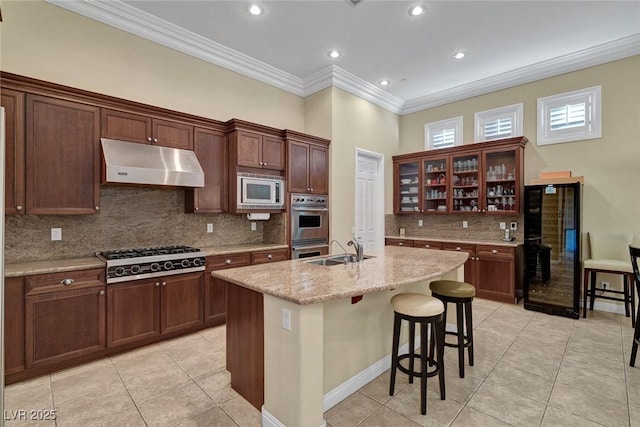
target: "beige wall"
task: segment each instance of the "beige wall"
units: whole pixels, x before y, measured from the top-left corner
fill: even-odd
[[[430,122],[457,116],[464,115],[464,143],[473,142],[473,116],[476,112],[522,102],[524,106],[524,135],[530,140],[525,150],[525,180],[527,184],[542,171],[571,170],[575,176],[585,176],[583,206],[583,231],[595,230],[608,231],[631,231],[640,237],[640,222],[637,217],[640,210],[640,196],[636,188],[640,180],[640,89],[640,55],[623,60],[617,61],[453,103],[400,117],[400,153],[424,150],[424,124]],[[597,85],[602,85],[602,138],[598,139],[543,146],[536,146],[536,110],[537,98]]]
[[[224,121],[234,117],[275,127],[304,131],[303,98],[138,37],[42,1],[5,1],[1,3],[3,19],[1,39],[2,70],[18,74],[144,103]]]

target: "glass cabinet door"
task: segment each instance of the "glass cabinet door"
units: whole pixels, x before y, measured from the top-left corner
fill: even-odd
[[[479,153],[469,153],[469,154],[457,156],[451,155],[451,162],[453,170],[452,185],[453,212],[477,212],[482,208],[479,206],[480,198],[480,182],[481,178],[480,173],[481,166]]]
[[[450,209],[447,199],[447,191],[449,163],[447,157],[433,158],[423,159],[423,213],[448,213]]]
[[[419,167],[420,165],[419,161],[401,163],[397,164],[398,170],[399,199],[398,197],[399,208],[396,212],[405,213],[416,213],[420,212],[420,200]]]
[[[504,151],[484,152],[485,193],[485,208],[487,213],[513,213],[519,211],[519,186],[518,155],[515,149]]]

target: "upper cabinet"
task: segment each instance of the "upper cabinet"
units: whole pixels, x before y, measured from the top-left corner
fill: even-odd
[[[101,121],[102,125],[101,136],[107,138],[176,148],[189,150],[193,150],[194,142],[194,127],[188,124],[122,111],[103,108],[101,114]]]
[[[481,213],[500,214],[520,213],[524,171],[524,148],[527,140],[524,136],[499,140],[472,144],[445,149],[433,150],[394,156],[394,213],[399,214],[421,213],[434,214],[459,213],[472,215]]]
[[[25,110],[24,104],[25,93],[3,88],[1,94],[1,105],[5,110],[5,210],[6,214],[23,214],[25,210]]]
[[[234,119],[228,122],[230,157],[230,163],[237,166],[258,169],[278,171],[284,171],[285,165],[285,154],[284,141],[279,130]]]
[[[194,151],[204,172],[205,184],[203,188],[185,189],[185,211],[195,213],[218,213],[227,211],[227,141],[223,130],[195,127],[194,132]]]
[[[287,145],[287,183],[289,192],[296,193],[328,194],[329,188],[328,176],[329,155],[328,148],[329,142],[328,140],[303,134],[289,130],[285,130],[285,138]]]
[[[35,214],[78,214],[97,213],[99,209],[99,191],[100,169],[99,145],[100,133],[100,108],[91,105],[38,95],[26,94],[26,213]]]

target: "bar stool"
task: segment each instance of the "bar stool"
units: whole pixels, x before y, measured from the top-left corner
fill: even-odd
[[[634,273],[635,282],[636,290],[640,296],[640,268],[639,264],[640,254],[640,247],[635,247],[630,244],[629,249],[632,269]],[[640,306],[639,311],[634,331],[634,335],[631,354],[630,361],[630,366],[633,367],[635,366],[635,361],[639,344],[640,346]]]
[[[472,312],[472,301],[476,293],[476,289],[473,285],[463,282],[448,280],[439,280],[431,282],[430,287],[433,296],[444,302],[444,315],[446,323],[447,304],[450,302],[456,304],[457,325],[457,332],[445,332],[448,334],[457,336],[457,344],[445,342],[445,346],[458,348],[459,374],[460,378],[464,378],[464,348],[468,349],[469,366],[474,366],[473,339]],[[463,316],[466,320],[466,336],[463,323]]]
[[[624,302],[626,317],[631,317],[632,326],[635,326],[635,293],[633,287],[633,270],[628,258],[627,250],[634,237],[632,233],[619,233],[589,232],[589,238],[591,254],[591,258],[583,261],[584,276],[583,293],[583,317],[586,318],[587,308],[587,301],[589,297],[589,309],[593,311],[595,299],[600,298]],[[623,276],[623,291],[618,291],[597,287],[596,282],[597,273],[619,274]],[[603,295],[605,293],[621,294],[623,298]],[[599,296],[596,291],[602,292]]]
[[[413,383],[413,376],[421,377],[421,413],[426,416],[427,408],[426,396],[427,388],[427,378],[439,375],[440,398],[445,401],[444,352],[444,306],[438,299],[422,294],[408,293],[394,295],[391,300],[394,311],[394,324],[390,389],[390,396],[394,395],[396,368],[409,376],[409,382]],[[402,319],[408,321],[410,326],[409,353],[398,356],[399,343]],[[432,352],[427,354],[428,343],[427,326],[431,326],[432,340],[437,339],[437,359]],[[420,324],[421,330],[421,349],[420,354],[415,354],[415,327],[416,323]],[[414,362],[416,358],[420,358],[420,371],[415,371]],[[409,357],[409,369],[401,365],[400,361]],[[427,366],[436,366],[430,372]]]

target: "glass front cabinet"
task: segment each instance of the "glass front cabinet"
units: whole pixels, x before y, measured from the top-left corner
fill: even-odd
[[[527,140],[524,136],[471,144],[449,148],[406,154],[393,157],[394,171],[394,214],[441,214],[458,213],[467,215],[482,214],[520,214],[521,206],[522,188],[524,184],[524,148]]]

